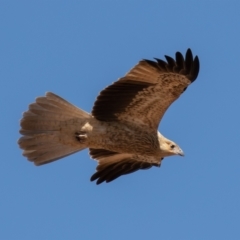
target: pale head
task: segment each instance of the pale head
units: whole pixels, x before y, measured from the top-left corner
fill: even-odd
[[[161,152],[164,157],[166,156],[170,156],[175,155],[184,156],[184,152],[182,150],[177,144],[170,140],[164,137],[159,133],[158,134],[158,135],[160,147]]]

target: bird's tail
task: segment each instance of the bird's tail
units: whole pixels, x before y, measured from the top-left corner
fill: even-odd
[[[21,127],[20,132],[23,136],[19,139],[18,143],[21,149],[23,149],[23,155],[25,156],[36,165],[42,165],[59,159],[86,148],[86,145],[76,140],[74,132],[79,124],[79,127],[91,117],[91,115],[66,101],[53,93],[48,92],[45,97],[41,97],[37,98],[35,103],[30,104],[28,111],[24,112],[23,117],[21,120]]]

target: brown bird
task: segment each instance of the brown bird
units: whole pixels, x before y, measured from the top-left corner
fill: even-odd
[[[91,181],[97,180],[97,184],[111,181],[122,175],[131,173],[141,169],[147,169],[153,166],[159,167],[163,158],[172,155],[184,155],[182,150],[177,144],[163,136],[158,130],[158,125],[167,109],[186,89],[197,77],[199,70],[199,60],[197,56],[193,58],[192,52],[188,48],[185,58],[180,52],[176,52],[176,60],[165,55],[167,62],[156,58],[156,61],[142,60],[123,77],[100,92],[90,114],[71,104],[55,94],[48,92],[45,97],[38,97],[35,103],[30,104],[28,111],[24,112],[21,122],[21,128],[20,132],[23,136],[19,139],[18,143],[25,156],[37,166],[52,162],[89,147],[91,158],[98,160],[97,172],[91,176]]]

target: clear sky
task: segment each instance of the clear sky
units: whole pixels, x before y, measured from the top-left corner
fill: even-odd
[[[91,1],[4,1],[0,2],[0,107],[1,111],[0,212],[0,239],[8,240],[89,239],[119,240],[126,239],[203,240],[240,239],[240,118],[239,111],[240,89],[240,1],[234,1]],[[185,157],[169,157],[164,160],[161,167],[124,176],[108,184],[104,183],[98,186],[89,180],[91,175],[95,172],[96,162],[90,159],[86,150],[42,167],[36,167],[23,157],[17,143],[19,136],[19,121],[23,113],[37,96],[43,96],[46,91],[52,91],[85,110],[90,112],[98,93],[105,87],[122,76],[141,59],[163,58],[165,54],[174,57],[176,50],[185,53],[187,48],[191,48],[194,55],[198,55],[200,60],[200,73],[197,79],[166,113],[159,129],[167,137],[178,143],[185,152]]]

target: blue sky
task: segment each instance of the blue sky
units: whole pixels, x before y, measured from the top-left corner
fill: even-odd
[[[240,1],[112,1],[0,1],[0,78],[1,136],[0,187],[1,191],[0,204],[0,239],[10,240],[67,239],[163,239],[168,240],[229,239],[234,240],[240,238],[240,178],[239,174],[240,164],[239,144],[240,140],[239,116],[240,84],[239,74],[240,64]],[[36,167],[22,156],[17,144],[20,118],[22,114],[37,96],[43,96],[46,91],[52,91],[85,110],[90,112],[98,93],[105,87],[122,76],[141,59],[163,58],[164,55],[174,56],[176,51],[184,52],[190,47],[200,60],[200,73],[197,80],[187,90],[170,108],[165,115],[159,129],[167,137],[178,143],[185,152],[185,157],[171,157],[164,160],[161,167],[135,173],[122,177],[111,183],[98,186],[88,180],[95,171],[96,161],[90,160],[87,149],[57,162],[40,167]]]

